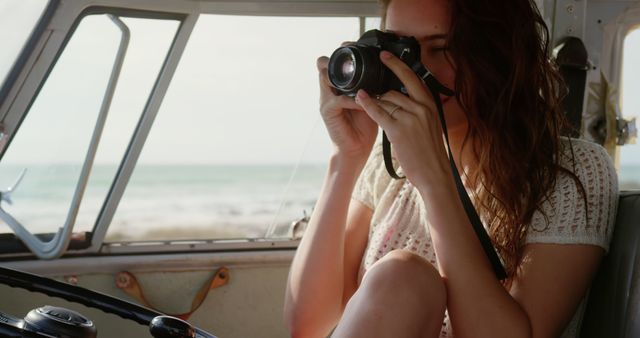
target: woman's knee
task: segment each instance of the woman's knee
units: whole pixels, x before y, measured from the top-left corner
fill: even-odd
[[[405,250],[395,250],[390,252],[373,265],[365,275],[361,287],[369,288],[374,292],[378,294],[384,293],[380,291],[388,290],[390,295],[397,297],[403,297],[412,298],[424,304],[426,302],[431,305],[434,309],[441,309],[443,312],[446,307],[446,290],[445,285],[441,276],[435,267],[425,259],[420,256]]]

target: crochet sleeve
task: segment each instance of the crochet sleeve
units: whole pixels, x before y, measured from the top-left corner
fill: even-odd
[[[366,164],[360,176],[357,181],[351,198],[358,201],[374,210],[381,196],[384,189],[389,182],[390,178],[385,170],[382,154],[382,148],[381,143],[376,143]]]
[[[574,172],[584,188],[586,195],[586,205],[582,193],[574,178],[565,173],[560,173],[557,179],[555,187],[547,200],[543,201],[542,208],[534,213],[531,224],[526,237],[526,243],[585,244],[600,246],[608,251],[613,229],[618,200],[618,186],[617,175],[612,162],[605,149],[598,145],[590,142],[579,140],[573,140],[569,143],[572,146],[575,166],[562,164],[564,167]],[[570,150],[565,151],[570,154]]]

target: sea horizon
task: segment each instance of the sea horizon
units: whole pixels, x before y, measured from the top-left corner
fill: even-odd
[[[139,164],[135,170],[112,220],[107,237],[113,240],[208,238],[262,238],[275,227],[283,227],[311,213],[319,194],[326,170],[326,163],[282,164],[155,164]],[[12,195],[13,205],[3,202],[2,207],[32,232],[54,232],[65,223],[80,169],[79,165],[62,164],[50,166],[29,165],[25,177]],[[88,231],[92,230],[118,167],[111,164],[95,164],[76,221],[74,231]],[[620,190],[640,189],[640,164],[622,165],[619,171]],[[25,165],[0,165],[0,188],[4,190],[13,184]],[[7,225],[0,223],[0,233],[11,232]]]

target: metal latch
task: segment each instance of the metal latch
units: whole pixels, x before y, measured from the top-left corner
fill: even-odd
[[[630,120],[626,120],[620,117],[616,117],[615,124],[615,135],[615,141],[617,146],[622,146],[628,144],[635,144],[637,137],[636,117],[631,118]],[[607,137],[607,123],[605,118],[602,117],[595,120],[588,129],[590,134],[596,142],[603,145]]]
[[[634,117],[629,120],[626,120],[622,118],[616,118],[616,144],[620,146],[627,144],[635,144],[637,137],[637,132],[636,117]]]
[[[301,218],[292,222],[289,227],[288,238],[293,240],[297,240],[301,239],[306,229],[310,219],[305,210],[303,210],[304,216]]]

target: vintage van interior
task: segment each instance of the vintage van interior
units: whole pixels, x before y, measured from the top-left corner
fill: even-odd
[[[0,7],[0,197],[0,336],[45,337],[41,328],[21,332],[15,325],[34,309],[48,305],[77,311],[95,323],[99,337],[151,337],[149,321],[161,313],[185,319],[200,330],[197,336],[240,337],[287,337],[281,316],[288,268],[320,189],[330,145],[318,113],[316,57],[329,54],[344,41],[355,41],[363,31],[380,26],[376,0],[3,0]],[[542,0],[536,1],[551,29],[555,57],[571,89],[564,106],[578,136],[604,145],[616,162],[622,191],[612,247],[592,287],[582,337],[640,337],[640,259],[640,152],[634,117],[640,110],[640,1]],[[153,336],[161,337],[174,322],[152,323]],[[46,278],[28,277],[8,269],[29,272]],[[75,286],[103,293],[108,297],[77,290]],[[119,298],[152,310],[117,302]]]

